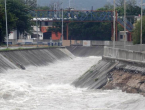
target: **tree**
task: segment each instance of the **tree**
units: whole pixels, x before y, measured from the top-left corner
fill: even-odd
[[[7,5],[8,3],[8,11],[13,14],[14,14],[17,19],[16,24],[16,28],[20,33],[21,34],[27,32],[29,33],[31,29],[31,19],[32,19],[30,15],[29,14],[29,6],[28,6],[24,4],[21,4],[23,3],[19,1],[21,0],[8,0],[7,3],[8,1]]]
[[[28,6],[23,3],[25,1],[23,0],[7,0],[7,7],[8,23],[8,30],[9,32],[15,29],[17,29],[20,33],[21,34],[26,32],[30,33],[31,27],[31,17],[29,13],[29,9],[28,11],[29,6]],[[0,38],[1,36],[0,42],[3,42],[4,41],[5,31],[5,17],[4,10],[5,6],[4,4],[4,0],[0,0],[0,5],[1,3],[0,8],[1,12],[3,13],[1,17],[2,19],[0,21],[0,28],[1,26],[0,34]]]
[[[117,0],[116,4],[118,8],[119,7],[123,7],[124,5],[124,0]]]
[[[6,27],[5,14],[4,6],[1,4],[0,5],[0,17],[1,15],[0,24],[0,45],[3,41],[4,43],[6,32]],[[7,13],[8,19],[8,24],[9,28],[8,29],[10,33],[10,29],[11,30],[17,25],[15,23],[17,19],[14,14],[13,14],[8,11]]]
[[[56,10],[54,9],[59,10],[61,9],[61,4],[63,4],[59,1],[53,0],[51,0],[49,6],[50,10]]]
[[[75,40],[111,40],[111,30],[110,26],[111,28],[111,23],[106,23],[108,22],[104,23],[96,22],[97,23],[91,22],[82,22],[78,23],[74,22],[70,22],[72,23],[69,23],[69,38]],[[54,23],[54,26],[53,27],[48,29],[48,31],[52,32],[51,31],[58,33],[56,32],[61,32],[61,23]],[[66,23],[64,23],[64,39],[66,39]],[[110,27],[110,31],[109,29]]]
[[[140,43],[140,39],[141,27],[141,22],[140,21],[136,23],[135,28],[133,31],[133,35],[132,33],[133,37],[133,43],[135,44],[139,44]],[[143,18],[143,33],[142,31],[143,35],[143,36],[142,40],[144,44],[145,42],[145,15]]]

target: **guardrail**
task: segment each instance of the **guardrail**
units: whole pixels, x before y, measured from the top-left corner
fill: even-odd
[[[144,46],[145,48],[145,44],[138,44],[136,45],[126,45],[124,48],[124,45],[116,45],[115,48],[123,49],[130,50],[138,52],[144,52],[145,50]],[[111,47],[113,46],[108,46]]]
[[[105,46],[112,46],[113,45],[113,41],[93,41],[95,40],[91,41],[91,45],[94,46],[96,45],[97,47],[97,45],[100,46],[98,45],[102,46],[100,45]],[[122,41],[115,41],[115,45],[118,46],[124,46],[124,42]],[[133,45],[133,43],[131,42],[126,42],[126,45]]]
[[[119,59],[128,60],[137,61],[144,62],[145,60],[145,53],[141,52],[138,52],[130,50],[120,49],[118,48],[104,47],[104,55],[102,56],[107,57]]]

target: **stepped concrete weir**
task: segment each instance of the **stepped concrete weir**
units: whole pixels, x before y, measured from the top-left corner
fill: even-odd
[[[14,69],[19,68],[24,69],[28,67],[29,66],[44,66],[50,63],[54,62],[58,60],[64,60],[72,58],[74,56],[64,47],[58,48],[52,47],[54,48],[48,48],[32,49],[25,49],[17,50],[1,51],[0,54],[0,58],[1,56],[0,62],[1,66],[0,64],[0,72],[1,72],[8,69]]]
[[[73,58],[75,56],[83,57],[90,56],[99,56],[103,55],[103,47],[66,47],[68,48],[62,47],[51,47],[49,48],[35,48],[31,49],[27,48],[28,49],[22,49],[8,50],[0,51],[0,58],[1,56],[0,63],[0,72],[1,72],[8,69],[17,69],[15,68],[25,69],[29,66],[44,66],[50,63],[52,63],[58,60],[65,60]]]

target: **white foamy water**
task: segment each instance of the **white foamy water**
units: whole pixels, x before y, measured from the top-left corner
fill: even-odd
[[[84,88],[76,88],[70,84],[86,71],[93,65],[97,63],[101,58],[99,57],[89,57],[87,58],[75,58],[70,60],[64,61],[58,61],[52,64],[48,65],[44,67],[30,67],[26,69],[28,70],[10,70],[4,73],[0,73],[0,110],[145,110],[145,99],[143,96],[136,94],[130,94],[124,93],[118,90],[110,90],[106,91],[100,90],[88,90]]]

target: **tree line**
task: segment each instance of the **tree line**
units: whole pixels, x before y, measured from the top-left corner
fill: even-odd
[[[111,22],[80,22],[82,23],[75,22],[71,22],[73,23],[69,23],[69,39],[82,40],[111,40],[112,35],[111,28]],[[126,4],[127,6],[126,12],[128,21],[129,21],[133,24],[136,23],[137,19],[136,21],[135,16],[139,16],[141,13],[141,9],[139,5],[138,7],[136,0],[128,0]],[[123,19],[124,13],[124,0],[116,0],[116,10],[118,14],[118,17],[122,17]],[[48,31],[61,32],[61,23],[53,23],[53,27],[48,29]],[[105,11],[112,11],[114,7],[113,4],[109,3],[110,4],[107,4],[103,7],[96,10],[100,11],[98,10]],[[136,31],[137,30],[139,31],[139,29],[140,28],[135,28],[132,33],[133,39],[132,39],[134,43],[139,43],[138,39],[139,39],[137,34]],[[66,40],[66,23],[64,23],[64,37]],[[123,27],[121,27],[118,23],[117,28],[118,26],[118,32],[124,30]],[[138,22],[136,27],[139,25],[139,22]],[[142,11],[145,12],[145,10]],[[145,42],[144,40],[143,42]],[[139,32],[138,33],[139,34]]]

